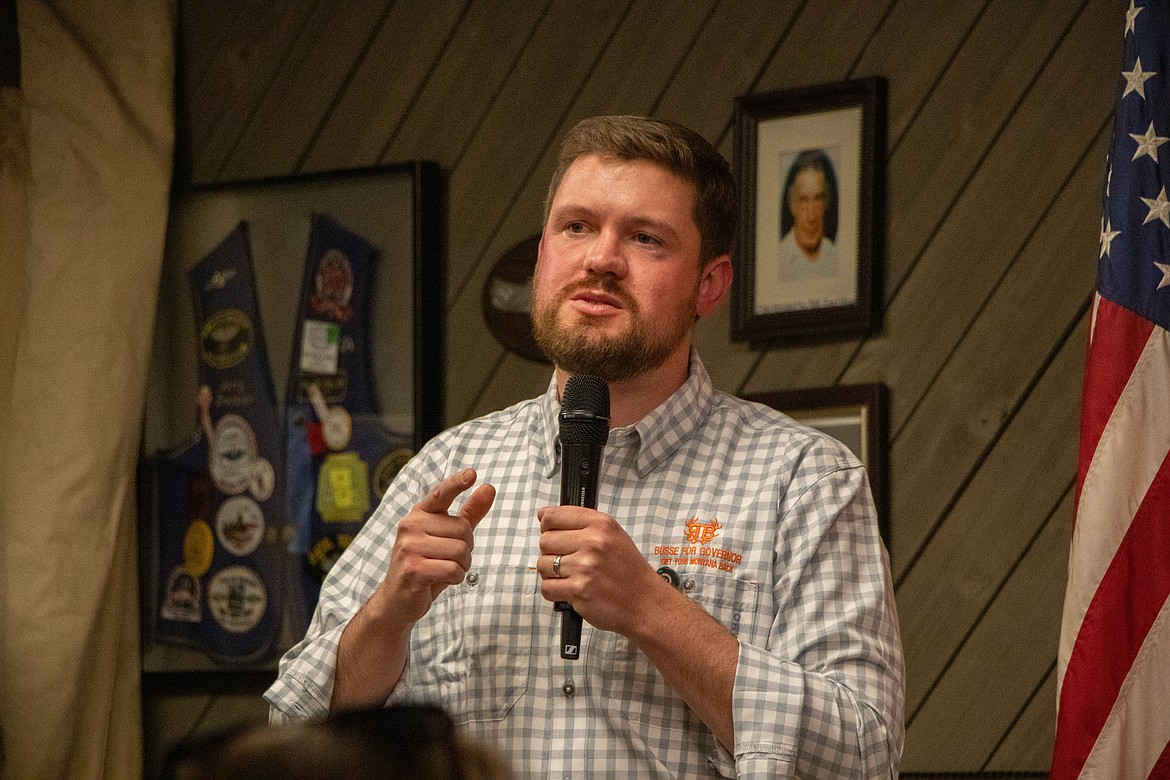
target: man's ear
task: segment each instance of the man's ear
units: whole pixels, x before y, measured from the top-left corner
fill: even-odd
[[[696,305],[696,316],[705,317],[715,310],[727,294],[731,285],[733,273],[730,255],[726,254],[715,257],[708,262],[702,273]]]

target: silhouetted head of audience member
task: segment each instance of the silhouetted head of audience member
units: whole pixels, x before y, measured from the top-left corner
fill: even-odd
[[[347,712],[319,722],[254,726],[180,746],[169,755],[163,777],[169,780],[335,780],[370,777],[391,780],[508,780],[514,776],[493,748],[458,737],[451,719],[438,707],[403,705],[384,708]]]

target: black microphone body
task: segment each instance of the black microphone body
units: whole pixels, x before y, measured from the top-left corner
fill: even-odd
[[[559,434],[561,461],[561,480],[560,505],[596,508],[601,457],[609,431],[609,389],[603,379],[588,375],[574,375],[567,381],[562,398]],[[555,610],[562,613],[561,628],[561,658],[571,660],[579,659],[582,618],[567,602],[555,602]]]

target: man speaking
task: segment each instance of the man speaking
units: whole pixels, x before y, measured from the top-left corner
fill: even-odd
[[[336,711],[408,700],[440,704],[466,734],[495,744],[522,775],[550,777],[895,777],[903,738],[903,665],[892,589],[865,472],[846,448],[772,410],[716,392],[692,344],[694,322],[715,310],[730,288],[736,203],[729,165],[701,136],[672,122],[608,116],[580,122],[564,140],[548,196],[534,282],[533,318],[538,342],[557,367],[545,395],[455,427],[434,439],[400,472],[377,511],[328,576],[307,637],[284,656],[277,681],[266,694],[274,720],[317,718]],[[611,427],[600,462],[596,508],[560,504],[559,402],[567,382],[576,375],[596,376],[609,386]],[[559,601],[584,620],[578,657],[561,657]]]

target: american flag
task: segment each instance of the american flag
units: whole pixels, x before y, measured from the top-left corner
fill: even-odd
[[[1170,6],[1170,0],[1131,1],[1124,20],[1124,49],[1104,191],[1097,292],[1094,297],[1086,365],[1077,484],[1077,503],[1057,665],[1059,700],[1051,778],[1170,778],[1170,501],[1170,226],[1170,156]]]

